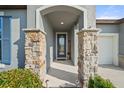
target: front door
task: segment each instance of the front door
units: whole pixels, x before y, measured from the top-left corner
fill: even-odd
[[[67,46],[66,48],[67,44],[66,46],[67,42],[67,40],[66,33],[57,33],[56,38],[57,50],[56,49],[57,53],[56,51],[57,55],[56,54],[58,60],[59,59],[66,59],[67,51],[66,53],[67,49],[66,51]]]

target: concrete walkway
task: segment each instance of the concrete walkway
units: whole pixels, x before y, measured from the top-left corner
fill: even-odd
[[[100,75],[105,78],[110,80],[115,86],[116,87],[120,88],[124,88],[124,69],[122,69],[122,68],[111,65],[105,65],[107,66],[103,65],[101,66],[99,66],[98,73]]]
[[[56,61],[58,62],[54,62],[51,64],[51,68],[50,68],[46,77],[47,80],[49,80],[48,83],[48,87],[53,87],[51,88],[55,87],[53,88],[58,87],[76,87],[75,83],[77,79],[78,75],[77,71],[77,67],[72,65],[73,64],[69,61]]]
[[[58,87],[76,87],[76,81],[78,78],[78,68],[77,66],[73,66],[71,62],[69,61],[56,61],[58,62],[54,62],[51,64],[51,68],[50,68],[46,77],[47,80],[49,80],[48,83],[48,87],[53,87],[51,88]],[[111,65],[101,65],[103,66],[99,66],[98,70],[98,74],[106,79],[108,79],[116,86],[114,87],[124,88],[124,69],[122,69],[122,68]]]

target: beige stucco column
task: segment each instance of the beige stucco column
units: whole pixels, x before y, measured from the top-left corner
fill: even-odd
[[[95,73],[96,75],[98,64],[98,55],[97,40],[97,35],[98,29],[84,29],[77,33],[78,35],[78,77],[80,85],[80,87],[88,87],[88,81],[90,76],[94,76]]]
[[[39,75],[41,80],[44,80],[45,75],[46,71],[45,72],[46,68],[46,64],[45,59],[46,61],[45,56],[46,44],[45,33],[44,33],[38,29],[34,29],[36,28],[32,29],[24,29],[25,33],[25,68],[31,69],[31,70]]]

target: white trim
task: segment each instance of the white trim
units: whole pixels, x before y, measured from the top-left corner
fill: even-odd
[[[119,34],[117,33],[100,33],[99,32],[98,37],[101,36],[106,36],[114,38],[113,39],[113,43],[114,41],[113,46],[113,65],[118,66],[119,64],[118,60],[119,46]]]
[[[43,19],[39,18],[42,16],[40,16],[42,11],[48,8],[56,6],[60,6],[58,5],[46,5],[44,6],[39,7],[41,8],[36,9],[36,28],[41,29],[41,31],[45,31],[43,30],[45,29],[40,27],[40,21]],[[87,28],[87,10],[84,8],[80,6],[74,5],[63,5],[66,6],[70,7],[75,8],[83,12],[84,16],[83,20],[84,18],[84,28]]]
[[[67,59],[68,46],[68,33],[66,32],[56,32],[56,59]],[[57,56],[57,47],[58,49],[57,44],[57,35],[60,34],[66,34],[66,57],[60,57],[62,58],[58,57]]]
[[[4,12],[2,11],[0,11],[0,16],[4,16]]]
[[[0,64],[0,69],[4,69],[6,65],[1,63]]]

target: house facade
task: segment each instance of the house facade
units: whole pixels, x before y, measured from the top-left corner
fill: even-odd
[[[124,66],[123,56],[124,50],[123,52],[124,47],[123,40],[123,32],[124,20],[123,18],[118,20],[117,19],[111,20],[104,20],[106,19],[101,20],[97,20],[96,22],[96,26],[99,28],[101,28],[101,31],[99,35],[100,36],[99,39],[99,57],[100,55],[99,59],[99,64],[112,64],[116,66],[119,66],[123,68]],[[105,44],[101,44],[102,41]],[[105,59],[101,60],[100,59],[102,59],[102,57]],[[100,48],[102,49],[104,50],[100,50]],[[103,51],[105,52],[102,52]],[[110,53],[112,54],[109,54]],[[109,59],[111,60],[108,60]],[[110,62],[112,63],[109,63]]]
[[[44,53],[45,57],[44,59],[46,63],[45,69],[45,73],[47,73],[48,69],[50,68],[50,64],[56,60],[71,60],[71,61],[75,67],[76,66],[78,62],[78,38],[77,33],[81,31],[82,29],[93,28],[98,28],[102,29],[98,32],[98,61],[100,65],[111,64],[117,66],[119,66],[124,67],[124,60],[123,62],[124,56],[124,45],[123,41],[124,31],[124,21],[123,19],[117,20],[96,20],[96,10],[94,5],[78,5],[80,6],[74,5],[75,6],[67,5],[41,5],[13,6],[9,6],[3,5],[5,6],[0,6],[0,28],[1,36],[0,43],[1,51],[0,49],[1,55],[0,54],[1,62],[1,66],[0,71],[9,70],[7,69],[19,68],[17,67],[24,68],[25,66],[25,58],[26,60],[25,53],[25,31],[33,31],[31,30],[41,31],[45,36],[44,38],[46,42],[44,47]]]

